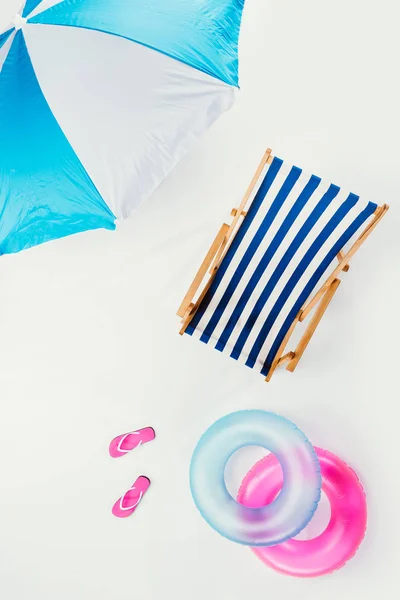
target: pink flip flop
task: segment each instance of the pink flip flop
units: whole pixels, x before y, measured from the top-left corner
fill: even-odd
[[[115,503],[112,509],[113,515],[119,518],[125,518],[130,516],[134,512],[141,501],[144,494],[146,493],[150,486],[150,480],[144,476],[139,476],[130,489],[120,498]]]
[[[117,458],[122,456],[145,443],[152,441],[155,437],[155,430],[151,427],[148,427],[123,434],[118,436],[111,441],[109,448],[109,452],[112,458]]]

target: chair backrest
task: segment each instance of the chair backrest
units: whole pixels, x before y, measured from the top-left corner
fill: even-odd
[[[267,375],[276,354],[295,317],[326,274],[338,254],[377,208],[376,204],[362,200],[358,196],[285,163],[280,158],[274,158],[271,164],[266,166],[255,188],[250,207],[194,317],[186,329],[186,333],[199,337],[202,342],[214,344],[216,349],[222,351]]]

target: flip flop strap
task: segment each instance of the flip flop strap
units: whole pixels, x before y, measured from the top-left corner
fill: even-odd
[[[130,452],[133,448],[127,450],[122,448],[122,445],[125,440],[131,435],[140,435],[140,432],[136,431],[131,432],[127,433],[121,438],[117,446],[117,450],[121,453],[126,453]],[[142,445],[143,441],[141,439],[136,447],[140,447]]]
[[[142,491],[139,493],[139,497],[137,501],[133,505],[126,507],[123,506],[123,502],[129,492],[134,490],[136,486],[134,486],[128,490],[127,491],[121,498],[120,501],[120,509],[123,511],[134,510],[140,502],[143,496],[143,492]]]

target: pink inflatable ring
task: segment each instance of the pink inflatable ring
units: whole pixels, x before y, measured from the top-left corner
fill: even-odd
[[[354,555],[362,541],[365,534],[367,519],[367,510],[365,494],[356,474],[349,466],[332,453],[315,447],[316,453],[320,463],[322,480],[322,489],[330,502],[331,510],[330,522],[324,531],[314,539],[300,541],[291,539],[275,546],[252,548],[253,552],[268,566],[281,573],[298,577],[315,577],[330,573],[342,567]],[[266,505],[273,501],[280,491],[283,481],[282,469],[274,455],[270,454],[255,465],[245,477],[238,493],[238,502],[246,506],[256,508]]]

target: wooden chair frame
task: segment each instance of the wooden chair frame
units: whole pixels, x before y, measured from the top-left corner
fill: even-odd
[[[349,261],[361,246],[389,209],[389,205],[385,204],[377,208],[365,229],[346,253],[340,251],[337,256],[338,264],[315,295],[306,303],[296,316],[283,341],[275,357],[265,381],[270,380],[277,367],[287,363],[286,370],[293,372],[307,347],[317,327],[341,282],[338,275],[349,270]],[[221,227],[188,290],[177,312],[182,319],[180,332],[182,336],[194,316],[212,282],[219,267],[246,214],[247,205],[255,186],[267,164],[271,164],[273,158],[271,149],[267,149],[238,208],[234,208],[231,213],[233,219],[230,225],[224,223]],[[297,323],[304,321],[315,307],[317,307],[308,325],[295,350],[283,354]],[[195,302],[194,298],[208,272],[209,276],[204,287]]]

